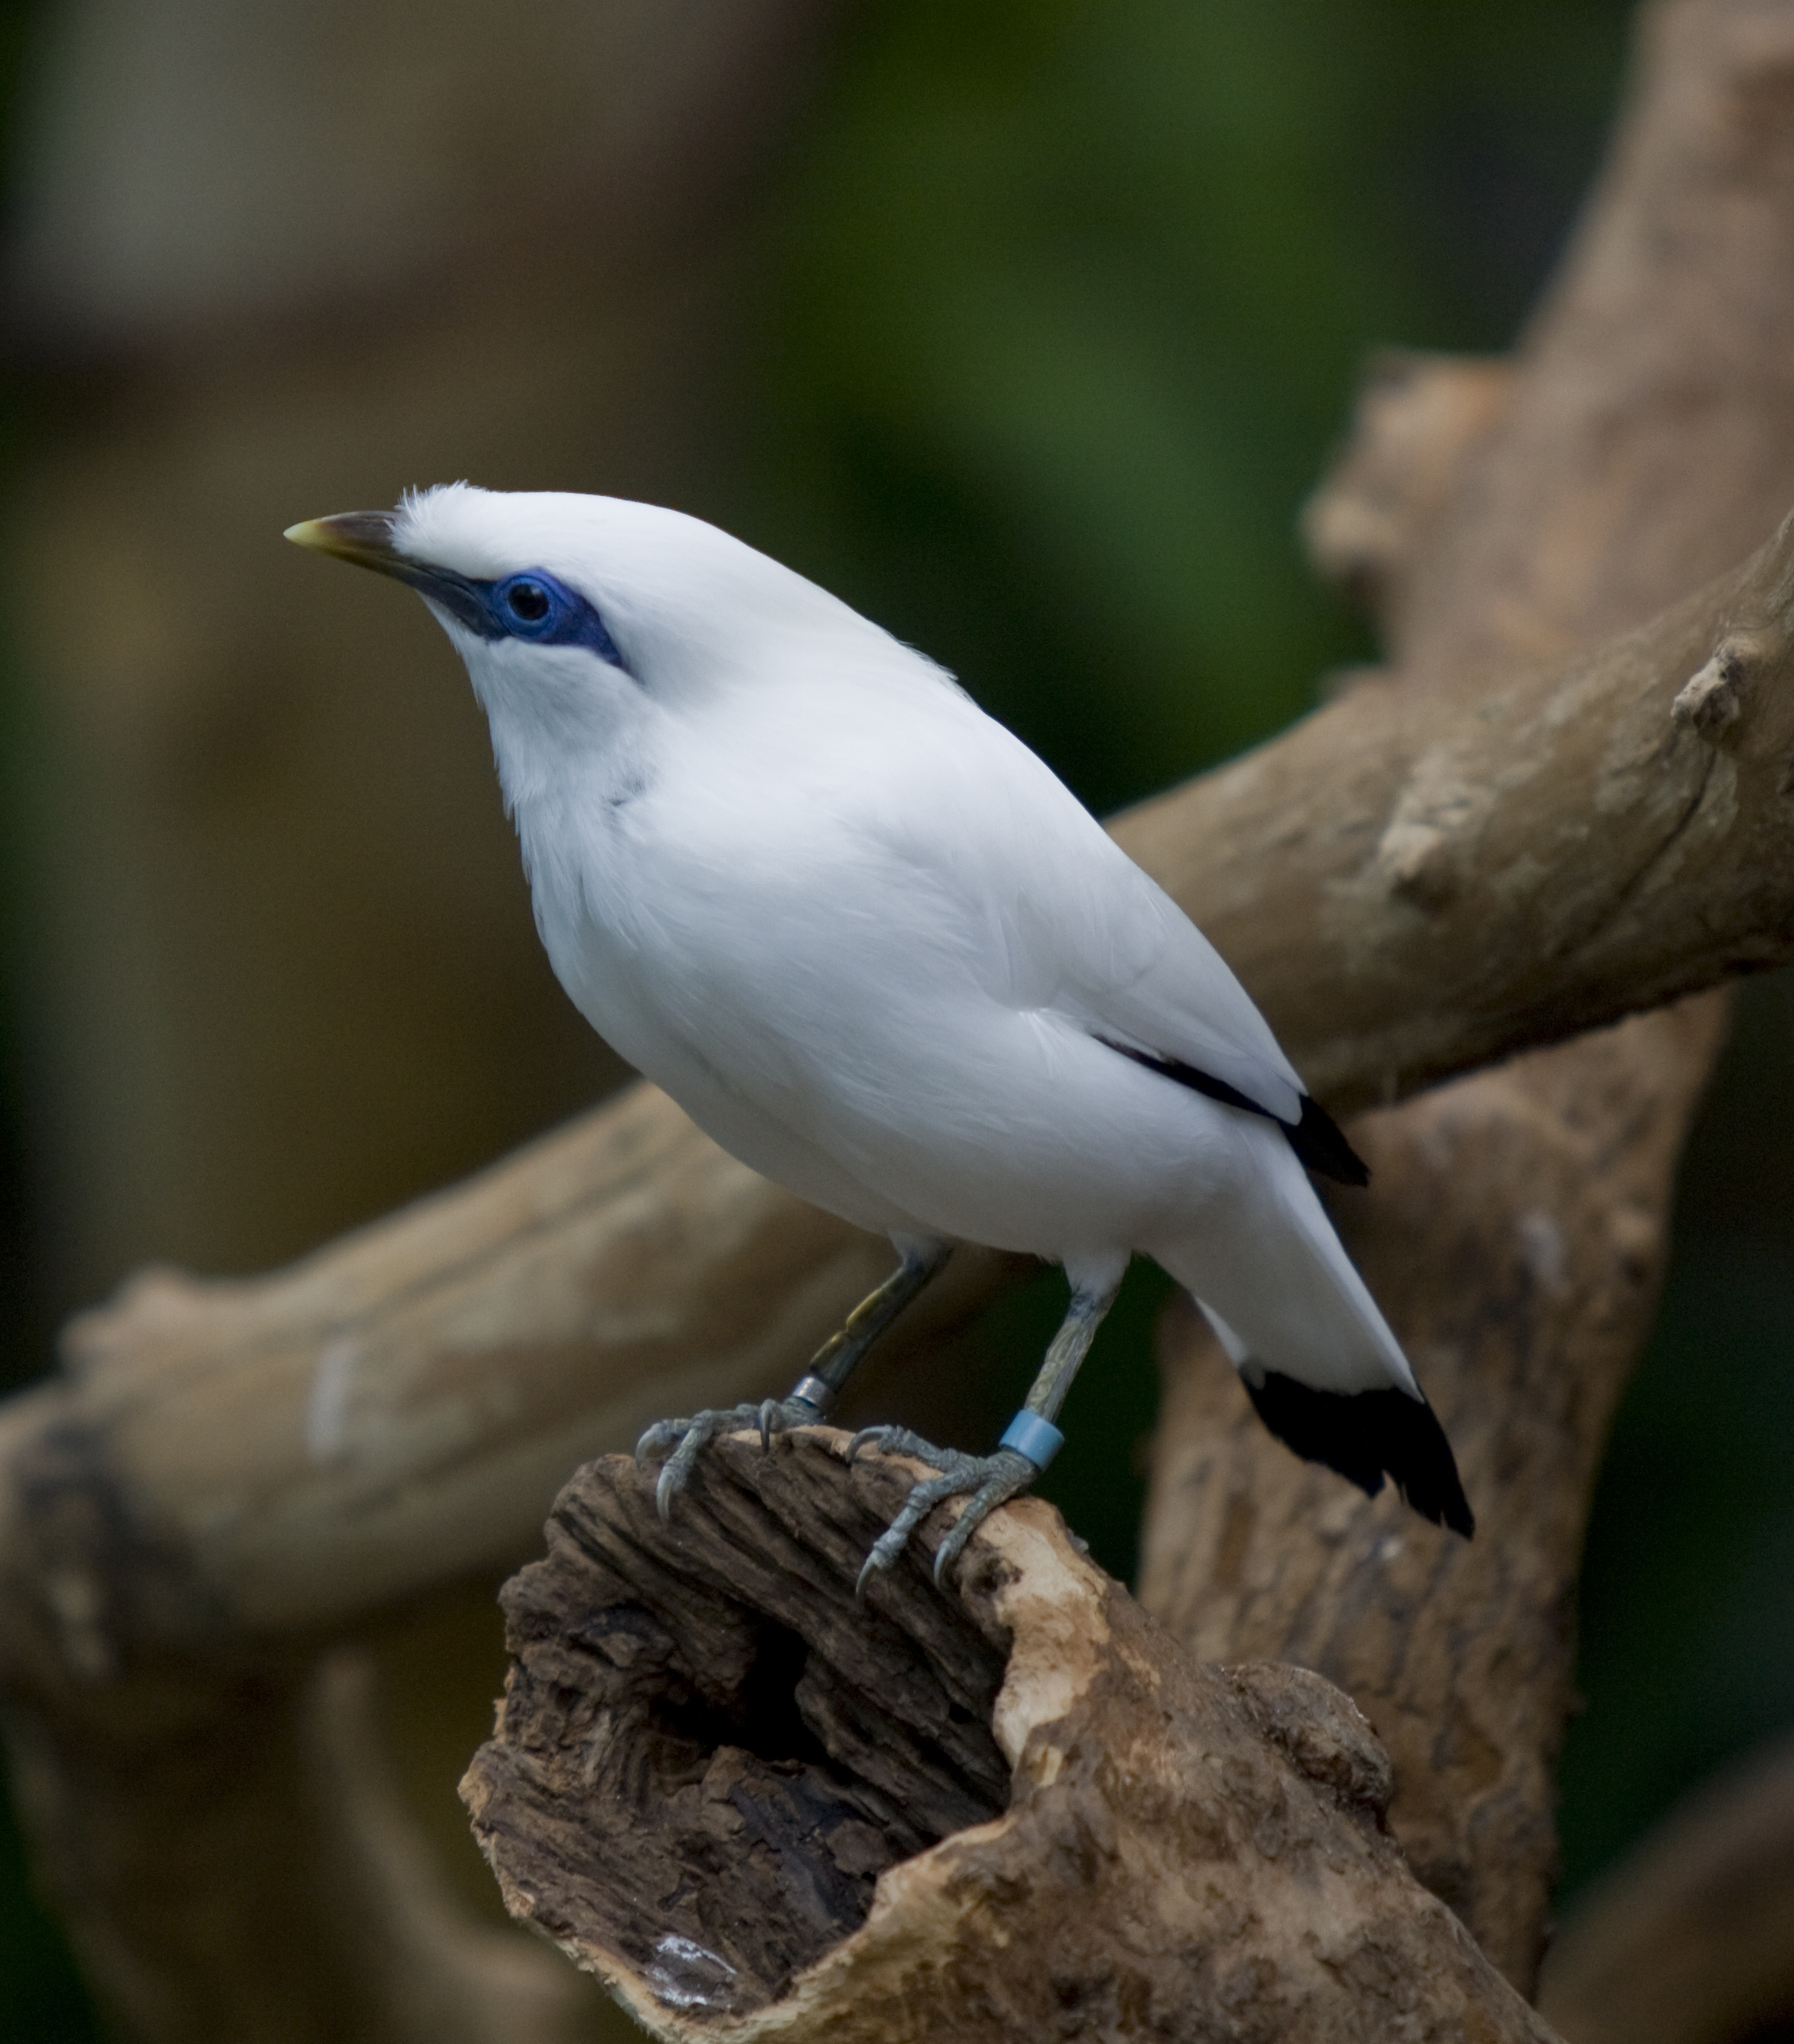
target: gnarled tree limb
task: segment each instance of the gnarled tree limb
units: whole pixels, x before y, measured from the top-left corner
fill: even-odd
[[[1446,1539],[1413,1519],[1393,1496],[1365,1500],[1266,1438],[1228,1367],[1192,1316],[1174,1317],[1161,1332],[1167,1385],[1143,1555],[1142,1599],[1199,1657],[1289,1659],[1319,1671],[1351,1693],[1390,1752],[1397,1784],[1389,1820],[1418,1873],[1471,1924],[1484,1948],[1523,1985],[1535,1963],[1556,1865],[1554,1764],[1570,1698],[1573,1588],[1585,1515],[1612,1410],[1636,1358],[1662,1265],[1673,1175],[1690,1114],[1724,1028],[1723,1009],[1707,996],[1613,1030],[1601,1041],[1545,1054],[1354,1124],[1373,1174],[1373,1197],[1344,1208],[1347,1244],[1404,1341],[1454,1444],[1480,1522],[1473,1543]]]
[[[1266,2036],[1287,2044],[1474,2038],[1548,2044],[1551,2036],[1404,1865],[1382,1831],[1388,1763],[1349,1700],[1298,1669],[1201,1667],[1070,1544],[1055,1512],[1034,1500],[998,1515],[972,1541],[956,1593],[939,1591],[913,1555],[859,1605],[853,1588],[866,1547],[918,1470],[871,1456],[845,1470],[846,1435],[818,1429],[781,1437],[770,1454],[747,1434],[720,1443],[665,1527],[655,1516],[652,1477],[618,1457],[582,1469],[555,1504],[547,1556],[513,1581],[505,1596],[515,1662],[497,1735],[477,1756],[463,1789],[510,1906],[605,1979],[657,2036],[680,2040],[828,2037],[835,2044],[902,2044],[923,2036],[1000,2044],[1062,2034],[1090,2040]]]

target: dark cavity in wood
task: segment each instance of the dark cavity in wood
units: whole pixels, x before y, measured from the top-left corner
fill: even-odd
[[[512,1666],[495,1738],[478,1754],[464,1786],[482,1844],[501,1880],[551,1936],[612,1953],[691,2015],[742,2015],[779,1997],[793,1976],[859,1927],[884,1869],[1008,1808],[1010,1773],[989,1729],[1008,1642],[985,1637],[958,1599],[934,1587],[922,1547],[856,1604],[853,1587],[866,1550],[901,1500],[906,1478],[888,1463],[859,1464],[849,1485],[818,1484],[828,1459],[801,1454],[791,1435],[730,1437],[706,1452],[664,1532],[654,1516],[653,1474],[617,1456],[591,1465],[561,1493],[548,1526],[548,1554],[512,1579],[503,1595]]]

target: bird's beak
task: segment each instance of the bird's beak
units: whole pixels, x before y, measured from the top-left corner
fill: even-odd
[[[397,514],[383,509],[353,512],[301,522],[286,528],[284,536],[294,544],[407,580],[414,579],[418,566],[398,554],[392,542]]]
[[[413,589],[436,609],[480,636],[491,638],[494,630],[482,586],[451,570],[418,560],[398,551],[393,538],[400,514],[390,510],[356,511],[303,522],[286,528],[284,536],[298,545],[334,556],[393,577]]]

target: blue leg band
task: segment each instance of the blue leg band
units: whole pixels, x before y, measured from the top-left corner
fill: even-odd
[[[1064,1434],[1050,1422],[1025,1409],[1017,1412],[1002,1435],[1000,1446],[1017,1451],[1043,1471],[1049,1466],[1064,1443]]]

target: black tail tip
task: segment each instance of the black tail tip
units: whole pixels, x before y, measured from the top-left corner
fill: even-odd
[[[1258,1384],[1243,1380],[1255,1409],[1267,1428],[1298,1455],[1331,1468],[1374,1496],[1382,1488],[1385,1473],[1394,1481],[1405,1502],[1423,1518],[1469,1539],[1476,1524],[1446,1436],[1429,1405],[1395,1388],[1348,1394],[1318,1390],[1280,1372],[1266,1371]]]

